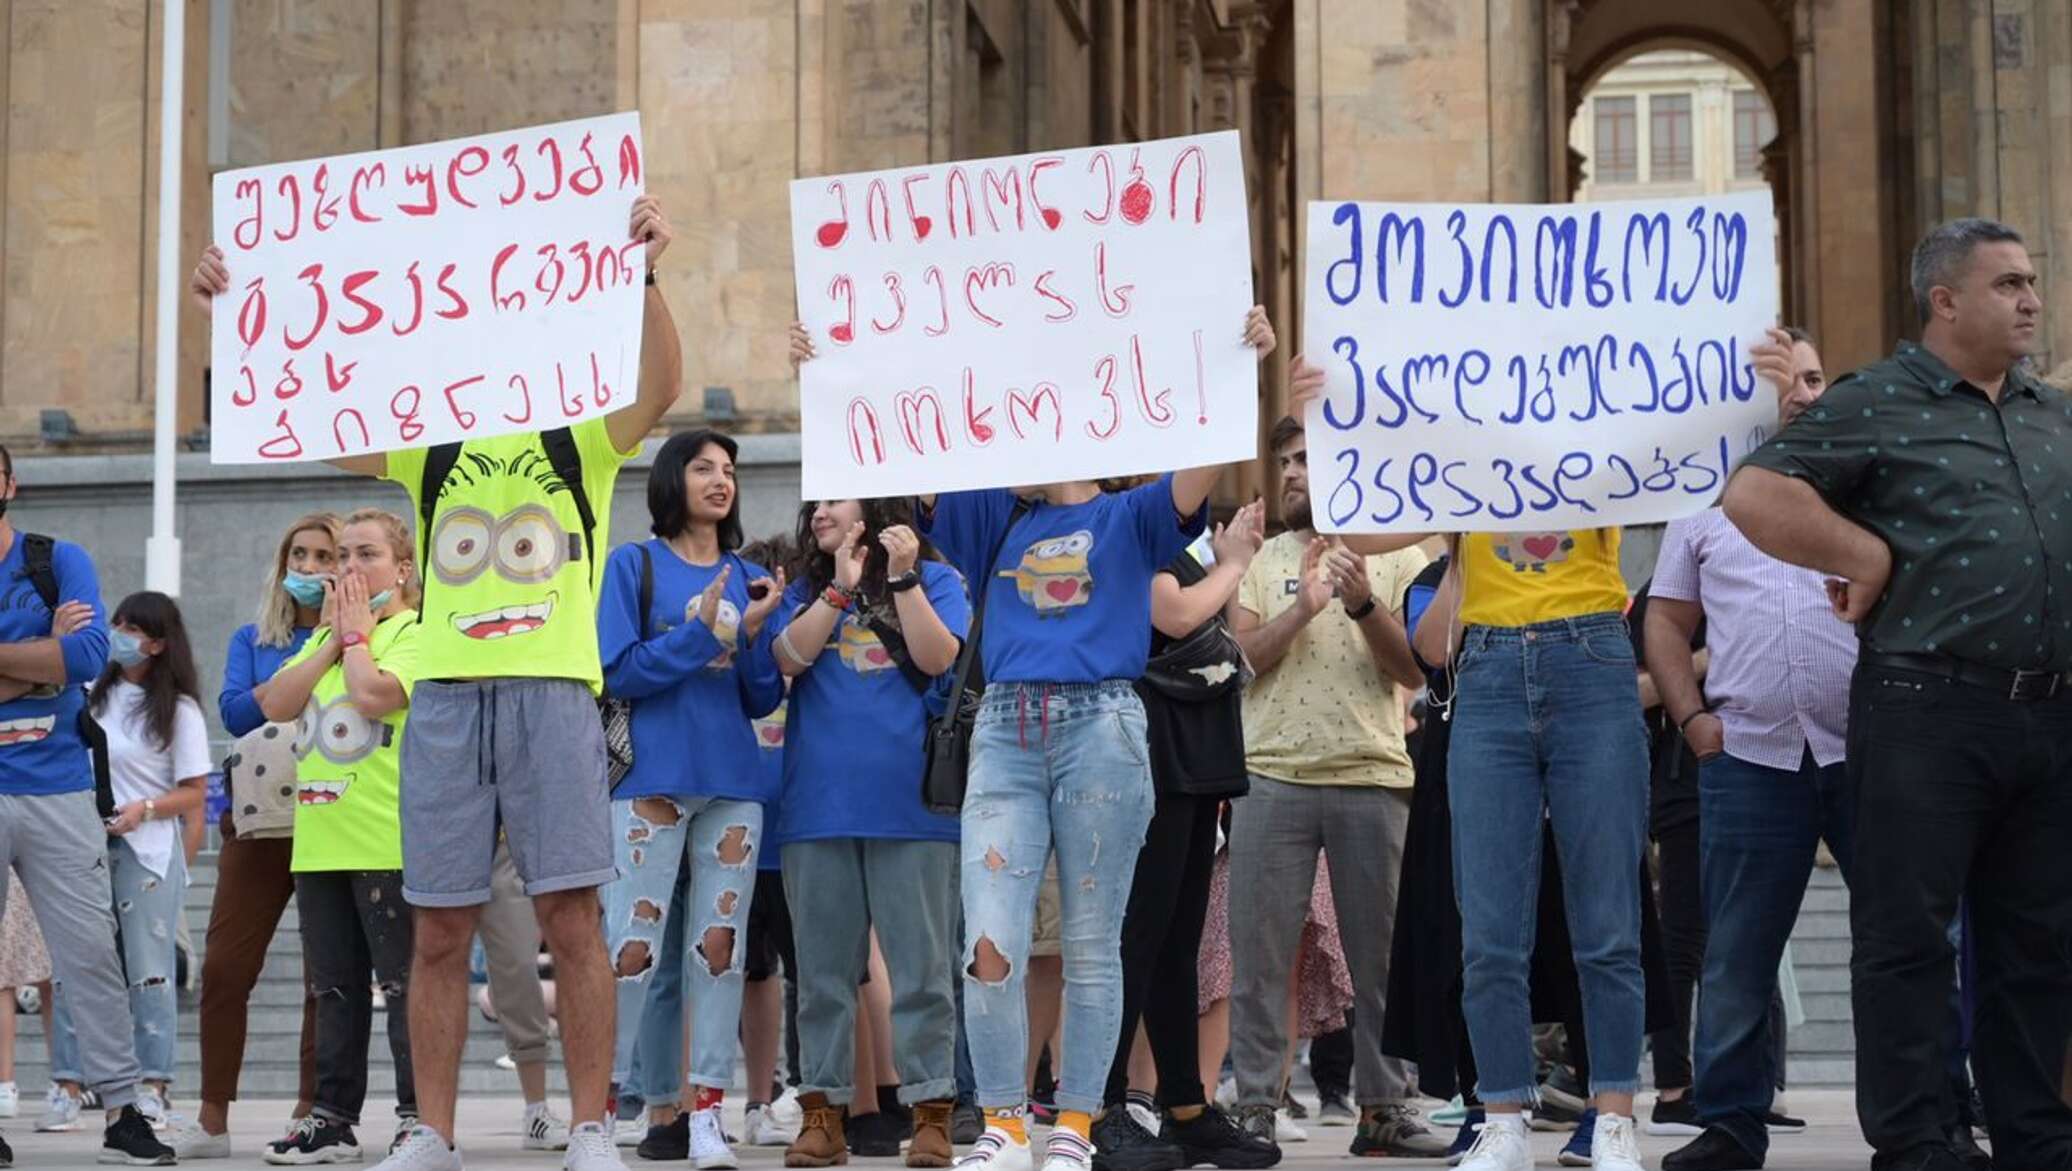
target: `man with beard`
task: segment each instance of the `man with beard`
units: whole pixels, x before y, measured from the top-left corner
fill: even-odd
[[[1233,805],[1230,841],[1230,925],[1233,957],[1232,1044],[1241,1118],[1250,1132],[1270,1139],[1285,1080],[1288,994],[1321,849],[1327,858],[1337,920],[1347,928],[1341,940],[1354,983],[1355,1086],[1362,1113],[1352,1151],[1355,1155],[1444,1155],[1448,1142],[1423,1126],[1407,1102],[1413,1090],[1405,1063],[1383,1056],[1380,1039],[1399,874],[1413,778],[1398,689],[1420,687],[1424,681],[1395,604],[1428,561],[1416,548],[1365,558],[1313,533],[1304,428],[1296,419],[1284,418],[1272,430],[1270,447],[1281,475],[1283,514],[1290,529],[1264,544],[1240,585],[1231,625],[1258,677],[1245,694],[1243,717],[1251,795]]]

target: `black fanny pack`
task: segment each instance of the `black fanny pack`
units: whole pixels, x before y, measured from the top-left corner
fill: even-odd
[[[1202,703],[1221,698],[1247,687],[1253,675],[1234,636],[1220,616],[1205,623],[1185,637],[1173,642],[1148,661],[1141,681],[1166,699],[1184,703]]]

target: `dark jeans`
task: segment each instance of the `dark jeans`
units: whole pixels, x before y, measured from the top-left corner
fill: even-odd
[[[1128,1091],[1127,1064],[1141,1016],[1158,1073],[1158,1100],[1166,1108],[1203,1105],[1206,1097],[1201,1083],[1198,1038],[1198,957],[1208,906],[1216,840],[1218,799],[1183,795],[1160,795],[1137,862],[1122,927],[1123,1009],[1117,1051],[1106,1082],[1105,1101],[1110,1106],[1122,1104]]]
[[[1769,1143],[1765,1120],[1778,1085],[1777,1050],[1781,1023],[1773,1015],[1778,968],[1799,913],[1820,841],[1824,838],[1848,877],[1854,842],[1845,765],[1818,766],[1808,751],[1797,770],[1774,769],[1724,755],[1702,763],[1700,776],[1702,879],[1708,927],[1697,1031],[1696,1101],[1704,1122],[1725,1128],[1752,1154],[1763,1156]]]
[[[1701,894],[1699,821],[1690,820],[1657,833],[1659,907],[1674,1020],[1671,1026],[1651,1034],[1652,1059],[1656,1085],[1663,1089],[1690,1088],[1693,1082],[1692,1055],[1693,998],[1706,955],[1707,937],[1704,903]]]
[[[350,1124],[357,1124],[367,1095],[369,1042],[373,1016],[371,983],[379,982],[386,1000],[386,1025],[395,1074],[399,1116],[417,1114],[408,1020],[407,991],[412,949],[412,916],[402,894],[402,872],[302,872],[294,877],[307,976],[316,1008],[316,1113]]]
[[[1321,1096],[1349,1101],[1352,1093],[1352,1078],[1355,1061],[1354,1028],[1354,1009],[1348,1008],[1346,1025],[1316,1037],[1311,1041],[1309,1061],[1313,1081]]]
[[[2042,1170],[2072,1168],[2072,1107],[2059,1097],[2059,1083],[2072,1026],[2072,872],[2066,856],[2072,838],[2072,694],[2035,702],[2015,702],[1984,688],[1869,664],[1858,667],[1852,690],[1848,773],[1854,791],[1856,843],[1851,877],[1852,995],[1856,1025],[1858,1108],[1863,1134],[1884,1158],[1944,1140],[1944,1123],[1956,1116],[1946,1076],[1954,954],[1949,931],[1963,897],[1970,899],[1978,969],[1973,1061],[1999,1166]]]

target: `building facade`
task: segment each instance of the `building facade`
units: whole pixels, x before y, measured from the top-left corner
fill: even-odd
[[[186,12],[182,256],[207,243],[209,175],[220,169],[431,140],[624,109],[642,111],[654,190],[664,197],[680,237],[662,272],[687,353],[685,413],[751,432],[790,432],[799,408],[782,338],[794,313],[785,184],[794,177],[1236,127],[1245,136],[1257,287],[1288,344],[1266,365],[1262,426],[1276,414],[1300,328],[1302,205],[1312,199],[1555,201],[1685,185],[1771,183],[1781,229],[1785,315],[1817,331],[1836,370],[1871,359],[1914,328],[1904,278],[1906,251],[1925,225],[1960,213],[1999,216],[2028,234],[2048,301],[2046,371],[2072,357],[2072,0],[181,0]],[[141,450],[151,418],[160,0],[0,0],[0,79],[10,99],[0,147],[0,438],[24,453]],[[178,388],[181,430],[199,440],[206,431],[206,321],[182,316]],[[1660,89],[1663,50],[1674,64],[1712,70],[1679,95]],[[1232,499],[1264,487],[1256,472],[1230,484]]]

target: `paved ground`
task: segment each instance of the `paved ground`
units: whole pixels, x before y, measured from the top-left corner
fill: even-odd
[[[1789,1106],[1813,1123],[1806,1134],[1780,1137],[1773,1144],[1767,1166],[1774,1171],[1826,1171],[1867,1167],[1869,1154],[1858,1136],[1850,1093],[1844,1091],[1805,1091],[1792,1094]],[[484,1096],[465,1099],[460,1110],[462,1146],[468,1167],[486,1171],[550,1171],[559,1165],[559,1155],[519,1151],[520,1102],[517,1098]],[[16,1153],[15,1166],[40,1171],[72,1171],[94,1167],[99,1144],[98,1131],[38,1135],[29,1132],[31,1119],[19,1118],[0,1123]],[[235,1156],[227,1162],[202,1166],[258,1167],[260,1147],[278,1133],[288,1104],[274,1101],[242,1101],[235,1106],[233,1126]],[[1350,1130],[1313,1128],[1309,1142],[1288,1145],[1283,1167],[1304,1168],[1351,1163],[1345,1147],[1351,1136]],[[740,1149],[743,1168],[781,1168],[780,1149]],[[391,1112],[385,1107],[371,1111],[362,1138],[371,1146],[387,1134]],[[1535,1137],[1540,1166],[1551,1168],[1566,1135],[1542,1134]],[[1643,1138],[1643,1149],[1650,1167],[1683,1139]],[[1441,1166],[1440,1161],[1388,1160],[1386,1166]],[[858,1160],[856,1166],[898,1167],[897,1160]],[[633,1171],[646,1165],[625,1151]]]

